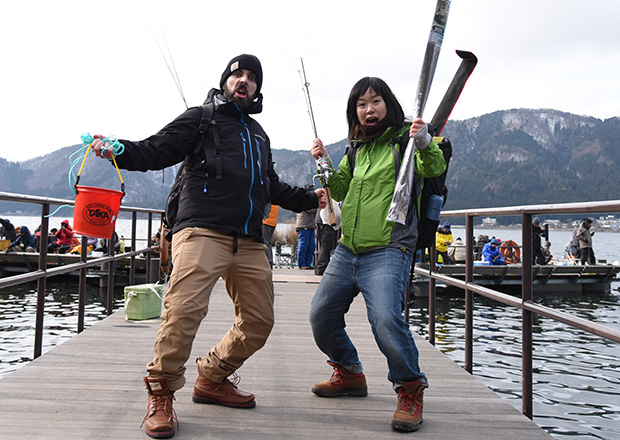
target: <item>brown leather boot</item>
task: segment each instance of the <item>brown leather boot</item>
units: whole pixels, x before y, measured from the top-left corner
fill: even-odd
[[[175,420],[178,428],[178,420],[175,412],[173,408],[174,392],[170,391],[168,380],[164,378],[152,378],[144,377],[144,381],[148,392],[148,398],[147,411],[143,421],[147,435],[153,438],[160,439],[164,439],[173,437],[175,433]]]
[[[410,432],[417,431],[420,427],[423,421],[422,413],[423,409],[423,396],[425,387],[421,381],[404,383],[398,390],[398,402],[396,411],[394,414],[391,424],[392,429],[399,431]]]
[[[218,404],[229,407],[240,408],[251,408],[255,407],[255,396],[251,393],[240,390],[235,386],[239,383],[240,379],[235,373],[232,381],[225,379],[220,383],[212,381],[204,375],[199,365],[201,358],[197,358],[197,362],[199,375],[194,386],[192,399],[194,403],[213,404]]]
[[[331,377],[328,381],[317,383],[312,387],[312,392],[318,396],[323,397],[337,397],[345,395],[359,397],[367,396],[367,387],[365,377],[363,373],[353,373],[345,368],[329,361],[327,363],[333,367],[334,371]]]

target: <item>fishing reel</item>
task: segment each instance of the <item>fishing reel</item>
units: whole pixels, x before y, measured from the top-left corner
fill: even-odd
[[[330,176],[333,175],[333,167],[331,158],[328,156],[324,156],[326,157],[321,157],[316,160],[317,174],[312,178],[319,178],[325,187],[328,183]]]

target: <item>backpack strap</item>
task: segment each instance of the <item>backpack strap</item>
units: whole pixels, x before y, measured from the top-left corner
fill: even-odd
[[[395,170],[395,176],[398,176],[404,153],[409,141],[409,130],[405,130],[401,136],[392,138],[389,143],[391,147],[394,160]],[[347,146],[345,153],[348,158],[351,175],[352,177],[355,166],[356,157],[360,147],[359,143],[356,142]],[[400,145],[400,151],[396,147],[396,145]]]
[[[213,118],[214,109],[215,105],[212,100],[207,100],[207,102],[202,105],[202,115],[199,127],[199,133],[203,140],[202,142],[199,142],[194,153],[197,154],[199,150],[205,146],[205,143],[209,126],[213,126],[213,135],[215,146],[216,176],[217,179],[222,179],[222,171],[221,150],[219,134],[217,127],[217,123]]]
[[[394,138],[391,142],[392,148],[392,152],[394,157],[395,169],[395,176],[399,175],[400,168],[405,151],[409,142],[410,137],[409,135],[409,131],[407,128],[403,133],[396,143]],[[395,147],[398,143],[400,146],[400,151]]]
[[[355,142],[353,143],[348,145],[346,149],[345,154],[347,156],[349,164],[351,177],[353,176],[353,172],[355,167],[355,164],[357,153],[360,147],[359,143]]]

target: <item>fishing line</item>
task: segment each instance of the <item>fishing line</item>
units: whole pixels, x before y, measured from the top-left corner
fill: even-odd
[[[162,35],[164,39],[168,53],[173,69],[176,80],[175,81],[178,86],[178,89],[183,99],[183,100],[186,107],[187,109],[188,107],[182,87],[181,83],[171,52],[166,38],[162,27]]]
[[[174,64],[173,58],[162,28],[162,33],[168,52],[170,59],[170,63],[168,60],[155,36],[151,30],[150,26],[145,23],[164,61],[169,72],[173,79],[186,107],[189,108],[186,100],[176,68]]]
[[[172,56],[171,51],[169,46],[162,26],[160,25],[161,32],[164,40],[170,61],[169,63],[158,41],[147,22],[143,19],[144,22],[156,45],[177,88],[183,100],[184,104],[187,110],[189,108],[182,88],[180,79]],[[165,169],[162,169],[162,183],[165,183]]]

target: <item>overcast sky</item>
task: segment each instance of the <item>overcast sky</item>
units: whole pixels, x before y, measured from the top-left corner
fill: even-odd
[[[150,136],[186,109],[158,46],[171,55],[189,106],[201,104],[211,87],[216,87],[229,59],[241,53],[255,54],[263,63],[264,112],[257,117],[270,137],[273,149],[309,149],[314,138],[300,80],[301,57],[304,61],[319,136],[329,145],[346,137],[345,104],[352,85],[363,76],[383,77],[397,95],[407,114],[413,113],[415,94],[436,0],[382,1],[280,1],[150,0],[62,1],[8,1],[0,3],[2,62],[2,80],[0,84],[1,158],[20,162],[79,142],[84,131],[137,140]],[[452,0],[443,46],[424,117],[430,120],[460,62],[454,50],[471,50],[480,60],[451,117],[463,119],[510,108],[549,108],[604,119],[619,116],[620,4],[617,0],[582,1],[566,0]]]

